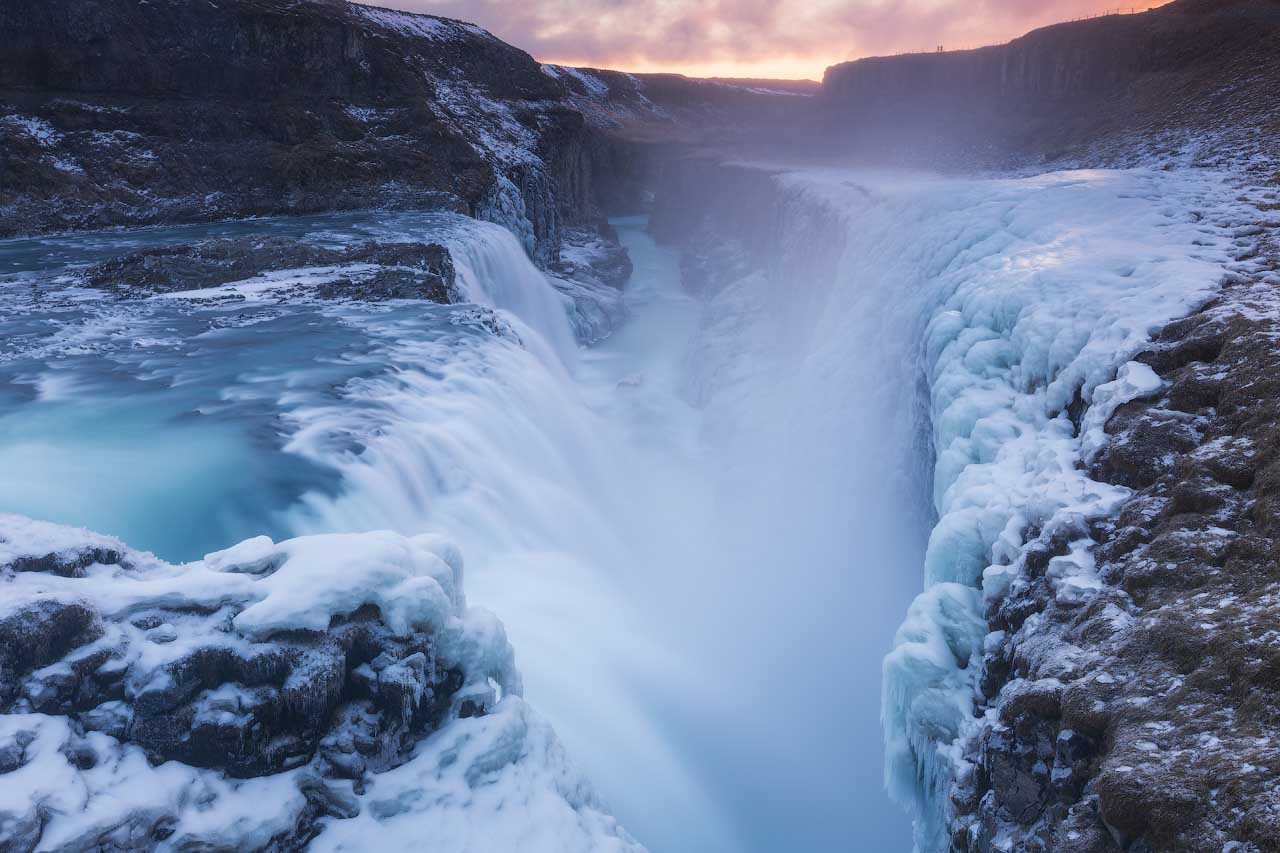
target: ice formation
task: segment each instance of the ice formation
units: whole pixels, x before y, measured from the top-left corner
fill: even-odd
[[[1217,187],[1213,175],[1189,179],[1139,171],[1052,174],[1031,179],[942,184],[926,180],[890,189],[872,182],[852,188],[831,180],[794,179],[797,189],[853,212],[844,268],[851,286],[861,286],[858,271],[884,263],[885,277],[923,303],[917,309],[926,322],[918,358],[926,378],[934,458],[932,501],[938,517],[925,552],[925,590],[913,604],[883,665],[887,784],[896,797],[917,807],[917,842],[921,849],[938,849],[947,790],[963,764],[959,745],[971,717],[985,634],[984,598],[998,595],[1018,567],[1025,542],[1045,532],[1078,542],[1049,568],[1060,596],[1085,596],[1098,585],[1087,548],[1086,524],[1113,511],[1128,492],[1090,480],[1079,462],[1103,443],[1102,425],[1120,403],[1158,391],[1160,382],[1145,366],[1127,361],[1155,329],[1206,301],[1221,279],[1222,255],[1208,244],[1196,217],[1184,212]]]
[[[464,605],[461,554],[440,537],[379,532],[302,537],[277,543],[261,536],[186,565],[173,565],[86,531],[3,514],[0,526],[5,715],[0,716],[0,835],[40,851],[98,845],[256,849],[318,837],[319,850],[383,847],[484,851],[503,848],[519,835],[535,850],[640,850],[604,809],[546,724],[524,704],[506,635],[492,615]],[[273,731],[279,713],[303,715],[266,744],[255,746],[262,727]],[[319,747],[297,741],[318,725]],[[373,775],[348,770],[353,760]]]
[[[737,272],[707,285],[708,308],[697,350],[696,398],[705,406],[707,429],[749,448],[738,486],[767,490],[768,500],[827,519],[809,535],[837,540],[832,527],[855,531],[835,553],[861,584],[856,601],[923,566],[925,589],[911,605],[883,665],[884,777],[892,795],[915,812],[919,850],[946,849],[945,818],[952,781],[966,771],[962,742],[972,729],[987,628],[986,606],[1020,569],[1024,546],[1041,536],[1066,538],[1069,552],[1052,560],[1047,572],[1059,600],[1084,601],[1100,586],[1088,545],[1088,523],[1111,513],[1129,492],[1089,479],[1082,463],[1104,443],[1103,426],[1117,406],[1160,391],[1159,378],[1132,357],[1156,330],[1207,301],[1223,279],[1227,246],[1204,212],[1231,205],[1223,175],[1150,170],[1062,172],[1021,179],[961,179],[763,164],[774,189],[752,202],[767,213],[740,217],[772,243],[761,252],[731,239],[710,249],[710,268]],[[841,600],[840,579],[805,565],[814,543],[793,543],[787,559],[789,586],[816,583]],[[934,517],[919,563],[907,548],[885,548],[883,540],[911,536],[912,493],[920,493]],[[811,491],[833,477],[827,503],[799,503],[804,491],[778,493],[796,465],[806,468]],[[831,603],[831,638],[864,629],[876,613]],[[789,591],[776,594],[780,608],[800,595]],[[808,610],[804,625],[826,618],[821,610]],[[917,471],[912,465],[931,459],[933,470]],[[775,532],[787,522],[767,516]],[[841,670],[855,679],[856,661]]]

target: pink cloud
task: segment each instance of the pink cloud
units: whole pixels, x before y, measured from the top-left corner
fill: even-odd
[[[1113,8],[1117,0],[815,0],[520,0],[378,0],[380,5],[470,20],[545,61],[638,70],[686,70],[695,73],[778,70],[782,75],[820,76],[824,66],[855,57],[945,46],[973,46],[1007,40],[1035,27]]]

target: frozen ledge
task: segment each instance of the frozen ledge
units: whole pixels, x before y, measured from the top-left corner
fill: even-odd
[[[915,811],[918,849],[980,851],[1025,849],[1118,850],[1135,843],[1174,844],[1176,801],[1189,786],[1175,774],[1147,776],[1146,790],[1164,792],[1146,799],[1165,816],[1135,815],[1131,801],[1142,798],[1122,774],[1151,766],[1159,735],[1187,726],[1156,715],[1131,728],[1124,761],[1111,761],[1101,748],[1116,691],[1079,688],[1084,682],[1139,681],[1138,672],[1111,675],[1105,669],[1109,646],[1143,628],[1141,599],[1113,586],[1118,576],[1101,563],[1116,529],[1146,522],[1125,517],[1136,485],[1093,464],[1118,442],[1156,442],[1155,432],[1111,436],[1115,416],[1162,396],[1167,384],[1152,366],[1149,337],[1202,305],[1239,276],[1230,270],[1240,253],[1240,230],[1259,211],[1241,198],[1228,175],[1208,173],[1170,178],[1139,170],[1063,174],[992,185],[1029,188],[1024,198],[993,206],[1001,219],[998,264],[964,243],[945,270],[923,343],[936,457],[933,500],[938,517],[926,554],[926,589],[915,601],[884,664],[884,710],[889,790]],[[1091,782],[1104,762],[1116,764],[1116,775],[1097,777],[1122,795],[1100,804]],[[957,232],[985,233],[981,206],[954,218]],[[1135,704],[1151,703],[1177,684],[1173,672],[1165,683],[1132,691]],[[1199,839],[1227,850],[1234,836],[1207,831]],[[1184,412],[1180,426],[1187,429],[1198,414]],[[1157,453],[1147,463],[1172,464]]]
[[[278,543],[261,536],[184,566],[169,564],[109,537],[11,515],[0,515],[0,835],[13,850],[128,849],[406,849],[424,844],[451,851],[526,850],[620,851],[641,849],[614,821],[567,757],[551,729],[520,698],[520,682],[504,631],[492,614],[465,606],[461,557],[455,548],[435,536],[406,537],[387,532],[309,536]]]

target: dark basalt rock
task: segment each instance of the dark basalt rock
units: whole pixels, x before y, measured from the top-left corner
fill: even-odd
[[[424,299],[445,304],[455,300],[456,273],[448,250],[437,244],[369,242],[342,249],[330,249],[285,238],[239,238],[210,241],[193,245],[156,248],[137,252],[94,265],[82,275],[87,286],[109,289],[126,296],[132,290],[149,293],[198,290],[249,279],[267,272],[310,267],[338,267],[341,274],[312,290],[318,297],[368,300],[393,299]],[[358,266],[375,269],[346,269]]]
[[[21,687],[19,679],[34,668],[46,666],[76,648],[81,647],[97,639],[102,633],[95,614],[88,605],[80,603],[66,603],[50,600],[30,604],[0,620],[0,707],[10,704],[18,697]]]
[[[0,675],[0,713],[38,712],[72,717],[89,730],[99,730],[143,747],[157,761],[175,760],[197,767],[217,768],[240,778],[266,775],[310,761],[342,716],[335,713],[343,703],[360,702],[381,765],[393,764],[414,741],[439,723],[461,681],[460,673],[437,665],[430,635],[396,638],[379,623],[377,612],[366,612],[319,635],[298,634],[250,646],[204,639],[154,671],[141,671],[129,653],[132,643],[156,642],[155,627],[141,634],[112,632],[108,648],[94,648],[104,632],[88,606],[49,603],[17,613],[0,624],[5,660]],[[163,625],[190,623],[192,618],[217,622],[226,614],[165,613]]]

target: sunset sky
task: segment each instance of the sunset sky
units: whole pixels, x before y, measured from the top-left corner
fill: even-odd
[[[1115,8],[1116,0],[803,0],[464,0],[368,0],[376,4],[473,21],[543,61],[638,71],[674,71],[697,76],[746,76],[820,79],[827,65],[858,57],[937,47],[968,47],[1008,40],[1034,27]]]

